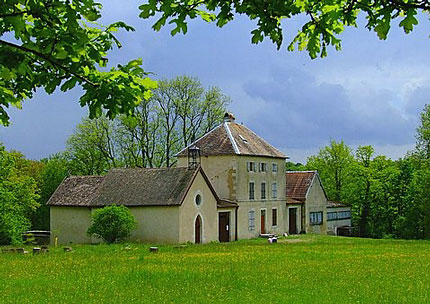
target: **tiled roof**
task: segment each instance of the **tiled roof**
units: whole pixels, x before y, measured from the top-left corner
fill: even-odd
[[[226,121],[191,144],[179,152],[176,156],[187,156],[187,148],[195,145],[199,148],[202,156],[219,155],[244,155],[263,156],[277,158],[286,158],[286,155],[268,143],[245,126],[231,121]]]
[[[184,168],[142,169],[112,169],[105,177],[69,177],[64,180],[50,199],[47,204],[53,206],[86,206],[91,207],[104,206],[114,204],[130,206],[169,206],[182,204],[183,199],[200,168],[192,170]]]
[[[94,198],[97,196],[99,187],[103,180],[103,177],[99,176],[73,176],[65,179],[56,190],[50,198],[47,203],[47,205],[77,206],[89,206]]]
[[[294,171],[292,172],[286,172],[286,186],[287,198],[289,198],[301,201],[306,201],[306,195],[314,177],[317,174],[316,171]]]

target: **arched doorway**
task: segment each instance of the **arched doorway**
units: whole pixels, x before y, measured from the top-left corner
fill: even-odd
[[[196,218],[195,223],[195,243],[197,244],[201,243],[202,227],[202,221],[200,216],[199,214]]]

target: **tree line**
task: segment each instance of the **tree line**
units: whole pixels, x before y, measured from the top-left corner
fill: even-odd
[[[32,229],[49,230],[49,208],[45,205],[64,178],[70,175],[103,175],[112,167],[170,167],[175,165],[174,155],[190,143],[222,122],[230,98],[222,93],[218,87],[205,88],[197,78],[186,76],[180,76],[173,79],[160,80],[158,86],[148,100],[143,100],[136,108],[134,115],[119,115],[113,121],[103,116],[95,119],[84,118],[67,141],[66,150],[39,161],[26,159],[22,153],[15,151],[7,151],[0,142],[0,245],[20,242],[22,232]]]
[[[329,200],[345,203],[351,205],[353,226],[357,228],[360,236],[377,238],[388,237],[415,239],[430,239],[430,106],[426,105],[421,115],[416,134],[416,146],[414,150],[407,153],[404,157],[397,160],[392,160],[383,155],[376,155],[373,147],[369,145],[360,146],[354,151],[342,141],[332,140],[328,146],[324,147],[315,155],[308,158],[306,164],[288,162],[286,168],[291,171],[318,170]]]

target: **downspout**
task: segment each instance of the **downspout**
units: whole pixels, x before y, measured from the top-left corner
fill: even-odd
[[[306,205],[302,204],[301,209],[301,232],[302,234],[306,233],[305,226],[305,220],[306,216],[305,211],[305,206]]]
[[[238,210],[239,206],[237,206],[235,212],[235,241],[239,240],[238,239]]]

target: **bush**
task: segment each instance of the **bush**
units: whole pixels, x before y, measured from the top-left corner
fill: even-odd
[[[93,212],[92,219],[92,225],[88,228],[87,233],[90,236],[95,236],[101,238],[108,243],[114,243],[125,239],[129,237],[131,233],[137,226],[137,224],[132,214],[128,208],[124,206],[118,206],[112,205],[97,210]]]

